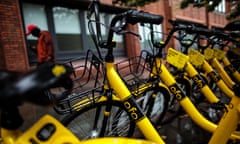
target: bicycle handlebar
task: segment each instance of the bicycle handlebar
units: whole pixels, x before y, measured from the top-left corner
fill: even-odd
[[[127,11],[128,12],[124,15],[126,15],[126,19],[128,23],[132,24],[141,23],[146,23],[157,24],[161,24],[163,20],[163,17],[159,15],[156,15],[148,12],[133,10],[134,9]]]
[[[21,73],[15,74],[17,73],[8,73],[8,76],[6,76],[7,72],[6,71],[2,72],[0,72],[0,83],[4,83],[4,86],[0,88],[0,107],[3,107],[7,105],[13,105],[20,102],[27,101],[40,105],[50,105],[55,103],[66,96],[73,85],[72,81],[69,76],[73,71],[73,70],[70,66],[51,63],[47,63],[42,65],[38,68],[37,69],[25,74]],[[63,87],[66,91],[60,93],[60,92],[55,94],[49,93],[46,94],[47,90],[51,88],[55,88],[58,87]],[[11,81],[10,80],[9,82],[10,78],[16,78],[15,80]],[[1,75],[6,75],[4,76]]]
[[[172,30],[173,32],[181,30],[185,30],[188,33],[194,33],[199,35],[203,35],[209,37],[209,40],[211,39],[210,37],[214,37],[214,39],[218,38],[219,39],[223,39],[223,40],[235,43],[238,43],[231,34],[227,33],[226,32],[213,29],[210,29],[203,27],[198,26],[194,24],[187,24],[187,25],[184,23],[178,21],[170,20],[169,21],[173,26],[173,30]],[[211,40],[213,43],[211,44],[215,43]]]
[[[127,11],[116,15],[112,20],[110,26],[111,28],[115,27],[116,23],[121,20],[125,21],[124,22],[123,26],[119,28],[121,29],[128,23],[132,24],[141,23],[162,24],[163,18],[161,15],[152,14],[147,12],[135,10],[136,9],[132,9]],[[110,47],[106,47],[108,48],[112,48],[112,41],[114,30],[110,28],[108,36],[107,43],[106,45]]]

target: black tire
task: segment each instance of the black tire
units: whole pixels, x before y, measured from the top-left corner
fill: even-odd
[[[85,107],[79,111],[75,111],[72,113],[63,118],[61,122],[65,126],[70,130],[81,140],[99,137],[99,135],[100,131],[103,126],[102,121],[104,113],[104,110],[106,106],[107,102],[105,101],[103,102],[99,102],[89,106]],[[112,101],[112,108],[110,114],[110,119],[108,119],[108,120],[104,134],[104,136],[113,136],[130,137],[134,134],[135,124],[131,118],[127,113],[125,109],[122,104],[118,101]],[[96,114],[96,112],[98,108],[102,108],[99,119],[95,120]],[[95,128],[93,127],[94,123],[94,120],[98,121],[97,122],[97,127]]]
[[[146,115],[151,121],[155,126],[159,125],[163,118],[167,112],[168,108],[168,104],[170,99],[170,95],[169,91],[166,88],[158,86],[156,87],[152,87],[154,88],[149,89],[143,93],[140,99],[141,99],[141,104],[140,104],[143,109],[143,110]]]

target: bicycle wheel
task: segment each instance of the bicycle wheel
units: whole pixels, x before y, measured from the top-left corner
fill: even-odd
[[[62,122],[64,126],[65,126],[70,130],[81,140],[92,138],[101,137],[100,133],[103,129],[103,136],[113,136],[130,137],[132,136],[135,128],[135,124],[127,113],[127,112],[121,103],[117,101],[112,101],[111,103],[112,105],[109,117],[108,117],[106,125],[103,125],[104,111],[106,107],[107,103],[107,101],[103,101],[105,102],[100,102],[93,104],[95,105],[90,105],[78,111],[75,111],[72,113],[63,118]]]
[[[165,115],[168,109],[168,103],[170,99],[170,95],[169,90],[164,87],[158,86],[147,90],[142,95],[137,101],[140,102],[140,105],[148,118],[152,121],[153,124],[158,125],[159,123]]]

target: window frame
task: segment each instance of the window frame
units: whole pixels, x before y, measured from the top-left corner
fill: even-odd
[[[87,10],[88,6],[90,2],[88,1],[81,2],[74,0],[64,1],[60,3],[56,1],[52,1],[50,2],[46,0],[20,0],[21,10],[23,22],[24,27],[25,26],[24,19],[22,3],[28,3],[42,5],[45,7],[48,30],[51,34],[52,34],[55,47],[55,54],[57,58],[57,61],[65,61],[69,59],[84,56],[89,48],[88,49],[89,46],[87,42],[88,41],[87,37],[87,33],[85,28],[85,24],[86,20],[84,17],[84,11]],[[71,9],[78,9],[79,11],[79,19],[81,23],[80,26],[82,35],[81,36],[83,51],[73,51],[75,50],[63,51],[59,50],[58,45],[57,38],[55,30],[53,15],[53,13],[52,9],[58,6],[63,7]],[[108,6],[103,4],[100,8],[100,11],[110,14],[116,14],[124,11],[127,9]],[[125,45],[126,41],[124,35],[122,39],[123,41],[123,47],[118,49],[114,49],[114,52],[116,56],[124,56],[126,55],[125,51]],[[29,56],[30,60],[30,64],[36,62],[36,59],[32,57],[34,56]],[[102,50],[100,51],[103,53],[106,51]],[[96,52],[96,49],[91,49]],[[26,44],[27,42],[27,37],[26,39]]]

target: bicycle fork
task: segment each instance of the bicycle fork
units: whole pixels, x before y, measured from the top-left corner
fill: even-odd
[[[108,89],[106,93],[107,99],[107,103],[106,107],[104,111],[104,115],[103,119],[102,128],[101,128],[99,136],[102,137],[103,137],[107,127],[107,123],[109,119],[110,114],[112,107],[112,90]]]

